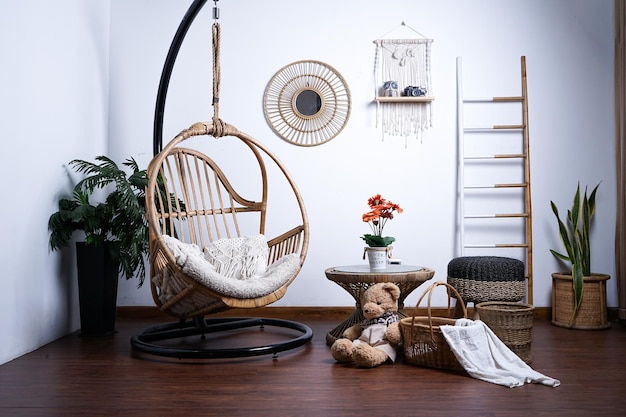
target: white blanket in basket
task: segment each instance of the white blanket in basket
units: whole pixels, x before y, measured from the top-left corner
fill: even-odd
[[[454,325],[442,325],[440,329],[458,361],[471,376],[478,379],[496,384],[512,387],[522,386],[526,383],[537,383],[555,387],[560,386],[560,381],[547,376],[535,371],[506,346],[482,320],[458,319]]]

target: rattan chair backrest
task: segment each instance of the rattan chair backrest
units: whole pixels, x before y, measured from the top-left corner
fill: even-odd
[[[264,306],[281,298],[297,273],[282,287],[262,297],[241,300],[228,297],[200,285],[182,271],[162,237],[163,233],[175,237],[182,242],[196,244],[201,248],[218,239],[264,234],[267,238],[270,251],[268,265],[285,255],[295,253],[299,255],[301,268],[308,250],[309,229],[307,215],[302,198],[292,178],[282,163],[262,144],[230,125],[225,124],[225,135],[218,138],[212,137],[213,127],[212,123],[197,123],[176,136],[151,162],[148,168],[149,183],[146,192],[146,215],[150,230],[150,270],[153,298],[162,311],[180,317],[192,317],[230,308],[250,308]],[[178,295],[163,300],[162,287],[164,278],[177,289]],[[192,138],[203,146],[183,147],[181,143]],[[274,183],[281,184],[275,190]]]

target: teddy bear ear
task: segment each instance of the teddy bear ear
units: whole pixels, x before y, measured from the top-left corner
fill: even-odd
[[[398,299],[400,295],[400,291],[399,287],[395,284],[391,283],[383,283],[383,288],[390,293],[393,299],[396,300]]]

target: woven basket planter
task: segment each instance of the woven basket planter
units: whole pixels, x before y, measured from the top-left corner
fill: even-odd
[[[607,274],[594,274],[584,277],[582,302],[576,315],[572,318],[574,307],[574,296],[571,273],[552,273],[552,324],[563,327],[577,329],[605,329],[610,327],[607,315],[606,288],[606,281],[611,277]]]
[[[477,304],[476,307],[480,318],[496,335],[504,344],[527,364],[532,362],[531,348],[533,319],[534,306],[525,303],[505,302],[496,301],[494,302],[486,302]]]

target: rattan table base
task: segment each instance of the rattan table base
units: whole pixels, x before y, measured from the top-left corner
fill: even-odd
[[[376,283],[385,282],[392,282],[400,288],[401,293],[398,301],[399,313],[401,318],[406,316],[402,311],[404,307],[404,301],[408,295],[422,284],[434,276],[435,270],[426,267],[406,265],[389,265],[385,271],[370,271],[368,265],[337,266],[325,270],[326,277],[346,290],[355,300],[355,311],[345,320],[326,334],[326,341],[328,345],[332,345],[336,339],[340,338],[344,331],[348,328],[364,320],[360,303],[361,296],[365,290]]]

